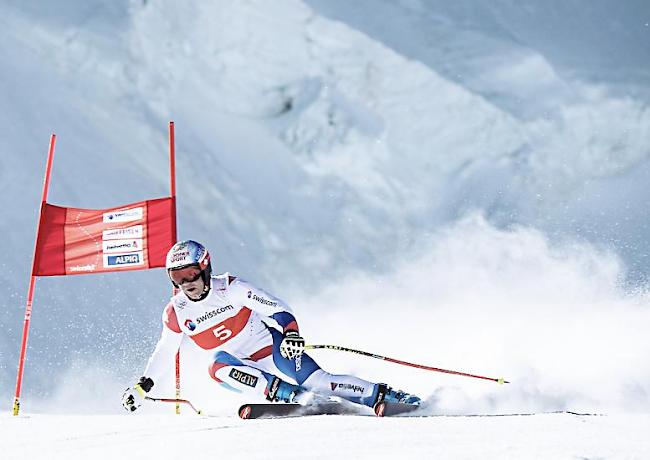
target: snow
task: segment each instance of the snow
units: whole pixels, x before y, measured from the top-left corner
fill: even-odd
[[[631,415],[579,416],[564,413],[493,417],[399,417],[379,419],[373,416],[318,416],[295,419],[269,420],[242,420],[234,416],[203,417],[190,415],[137,416],[33,415],[17,418],[4,414],[0,418],[0,429],[3,434],[3,458],[8,460],[34,458],[62,459],[113,458],[144,458],[171,459],[189,456],[193,458],[236,458],[259,459],[277,458],[287,455],[315,459],[354,458],[358,459],[401,458],[405,459],[428,458],[457,460],[466,459],[537,459],[541,460],[618,459],[645,459],[650,455],[650,444],[647,439],[650,422],[650,415]]]
[[[263,443],[285,449],[288,442],[314,454],[313,444],[328,444],[324,455],[376,456],[403,451],[405,455],[450,458],[647,458],[650,404],[649,277],[650,96],[648,80],[648,1],[601,2],[586,11],[580,2],[482,2],[289,0],[236,2],[71,0],[56,7],[4,0],[0,28],[0,95],[0,180],[1,232],[0,397],[11,401],[48,135],[58,133],[49,202],[98,209],[168,194],[166,121],[176,121],[179,236],[203,241],[210,249],[216,271],[232,271],[292,304],[308,342],[343,345],[427,365],[504,378],[513,382],[505,386],[416,370],[343,353],[315,350],[312,355],[328,370],[387,382],[425,397],[434,415],[570,411],[603,413],[602,418],[549,414],[521,417],[377,419],[369,417],[316,417],[300,421],[240,421],[232,416],[238,400],[214,386],[205,373],[205,363],[183,363],[183,394],[213,417],[166,416],[153,406],[130,418],[120,412],[120,393],[138,378],[159,333],[161,312],[171,286],[161,271],[37,280],[20,418],[0,418],[5,455],[23,458],[45,456],[124,456],[127,449],[139,456],[213,452],[215,437],[226,453],[269,457]],[[155,396],[173,395],[172,381],[158,383]],[[404,433],[419,439],[408,445]],[[179,442],[162,446],[174,434]]]

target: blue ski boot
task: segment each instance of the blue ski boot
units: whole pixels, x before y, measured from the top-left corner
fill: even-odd
[[[297,395],[303,392],[302,388],[300,386],[291,384],[282,380],[278,377],[274,376],[272,380],[268,384],[266,390],[266,399],[273,402],[284,402],[289,403],[293,402]]]
[[[414,395],[409,394],[400,390],[395,390],[385,384],[377,384],[375,401],[373,406],[374,406],[383,401],[393,403],[399,403],[419,406],[421,402],[420,398]]]

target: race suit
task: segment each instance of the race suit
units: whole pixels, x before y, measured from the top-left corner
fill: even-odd
[[[189,337],[201,351],[200,355],[204,357],[209,375],[223,387],[238,392],[244,392],[262,399],[268,392],[267,386],[276,376],[286,381],[300,385],[304,390],[324,396],[337,396],[356,403],[372,406],[377,398],[378,385],[350,375],[334,375],[325,371],[306,353],[293,360],[282,357],[279,350],[284,332],[291,330],[299,332],[298,324],[290,308],[281,300],[228,273],[211,276],[211,288],[206,298],[193,302],[181,291],[172,298],[162,314],[163,330],[158,343],[146,367],[144,374],[155,382],[167,372],[179,347],[183,334]]]

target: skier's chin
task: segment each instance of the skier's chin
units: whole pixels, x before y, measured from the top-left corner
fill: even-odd
[[[192,300],[199,300],[201,297],[203,293],[203,289],[197,286],[190,286],[192,287],[183,288],[183,292],[187,295],[186,296]]]

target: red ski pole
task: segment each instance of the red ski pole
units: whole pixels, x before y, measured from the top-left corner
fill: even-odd
[[[511,383],[503,378],[493,378],[451,370],[450,370],[417,364],[404,361],[363,351],[344,347],[335,345],[306,345],[304,349],[327,349],[339,351],[343,351],[357,354],[398,364],[431,371],[444,373],[468,377],[493,381],[500,384]]]
[[[192,403],[188,400],[184,399],[170,398],[154,398],[145,396],[145,400],[149,401],[158,402],[179,404],[185,404],[189,406],[197,415],[202,415],[202,411],[195,408]]]

